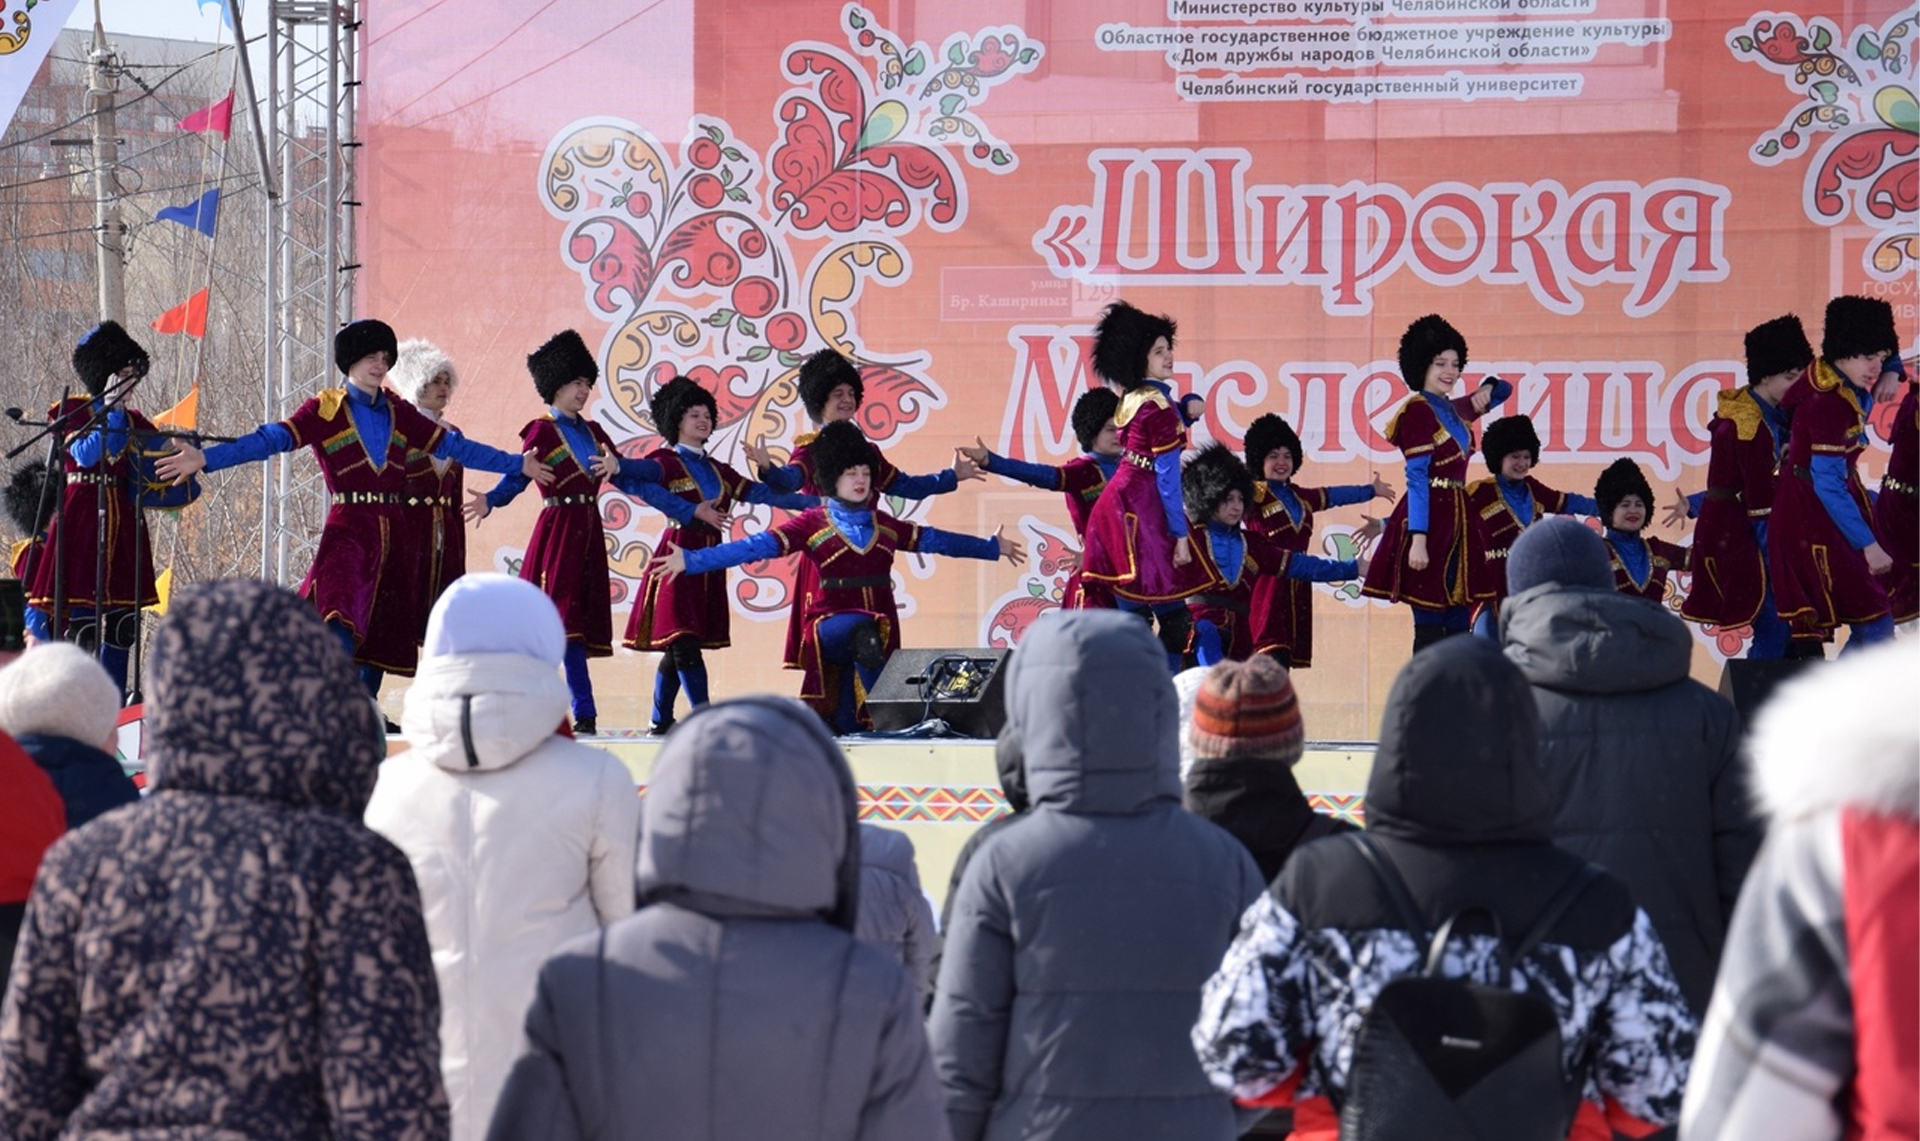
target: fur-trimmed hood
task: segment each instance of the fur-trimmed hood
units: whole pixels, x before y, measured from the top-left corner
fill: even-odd
[[[1920,641],[1903,638],[1810,669],[1778,689],[1757,717],[1749,747],[1754,763],[1756,794],[1761,809],[1777,820],[1793,819],[1836,808],[1854,808],[1920,820],[1920,732],[1911,705],[1914,679],[1920,676]]]

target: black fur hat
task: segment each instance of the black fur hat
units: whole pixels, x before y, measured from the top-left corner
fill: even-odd
[[[856,407],[864,400],[864,386],[857,367],[838,351],[829,348],[820,350],[809,356],[800,368],[797,385],[802,402],[811,419],[817,423],[821,421],[826,402],[832,391],[841,384],[851,385]]]
[[[1094,388],[1082,394],[1074,404],[1071,416],[1073,429],[1082,451],[1091,451],[1096,437],[1113,418],[1117,411],[1120,403],[1118,395],[1108,388]]]
[[[1148,355],[1157,338],[1165,337],[1171,346],[1175,341],[1176,324],[1170,317],[1147,314],[1122,300],[1108,306],[1095,328],[1095,341],[1092,365],[1095,373],[1106,380],[1129,389],[1137,387],[1144,382]]]
[[[1638,465],[1630,459],[1622,458],[1615,461],[1600,474],[1593,494],[1599,508],[1599,518],[1603,525],[1610,526],[1614,510],[1623,498],[1630,494],[1638,495],[1646,505],[1650,519],[1655,500],[1651,487]]]
[[[857,425],[850,421],[837,421],[824,425],[809,446],[808,453],[811,459],[815,484],[825,496],[833,496],[839,477],[854,466],[866,465],[871,469],[876,466],[877,453]]]
[[[57,509],[63,482],[61,472],[50,473],[44,460],[34,460],[15,469],[4,491],[5,510],[21,535],[31,538],[48,525]]]
[[[1456,350],[1463,370],[1468,360],[1467,346],[1462,335],[1444,319],[1434,313],[1415,320],[1403,334],[1398,349],[1398,361],[1403,381],[1415,392],[1423,390],[1427,369],[1435,358],[1449,349]]]
[[[1750,384],[1781,373],[1802,370],[1813,361],[1813,351],[1797,315],[1789,314],[1769,320],[1745,333],[1744,347],[1747,377]]]
[[[337,369],[344,375],[348,373],[352,365],[364,357],[379,352],[385,353],[389,368],[398,360],[398,346],[396,334],[388,324],[375,319],[363,319],[349,323],[336,332],[334,339],[334,357]]]
[[[1226,445],[1215,442],[1201,449],[1188,458],[1183,466],[1181,483],[1185,509],[1190,520],[1197,524],[1203,524],[1211,520],[1216,510],[1232,491],[1239,490],[1244,504],[1250,505],[1253,497],[1253,479],[1246,465]]]
[[[137,367],[137,376],[145,376],[150,366],[149,354],[116,322],[109,320],[99,324],[82,336],[73,350],[72,367],[90,395],[100,396],[114,376],[129,365]]]
[[[1528,453],[1533,464],[1539,464],[1541,443],[1535,426],[1530,417],[1522,414],[1503,417],[1485,426],[1482,442],[1482,456],[1489,470],[1497,474],[1506,457],[1514,453],[1524,451]]]
[[[1291,453],[1295,473],[1299,470],[1303,461],[1302,444],[1295,430],[1280,416],[1269,413],[1256,417],[1245,433],[1245,455],[1247,467],[1257,476],[1263,470],[1266,459],[1275,450],[1284,449]]]
[[[586,378],[591,384],[599,379],[599,369],[596,358],[576,331],[569,329],[556,334],[527,357],[527,366],[542,401],[550,405],[561,388],[577,379]]]
[[[1829,362],[1877,352],[1892,354],[1899,352],[1899,340],[1890,303],[1884,300],[1851,295],[1843,295],[1830,299],[1825,310],[1821,356]]]
[[[704,406],[717,421],[717,404],[714,396],[690,379],[683,376],[674,376],[654,393],[649,405],[650,414],[656,429],[669,444],[677,444],[679,439],[679,427],[685,413],[693,407]]]

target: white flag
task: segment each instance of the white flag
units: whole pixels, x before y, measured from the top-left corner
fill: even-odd
[[[79,0],[0,0],[0,134],[10,125],[21,101]]]

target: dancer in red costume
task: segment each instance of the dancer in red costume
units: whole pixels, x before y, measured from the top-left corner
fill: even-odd
[[[1663,604],[1670,572],[1689,570],[1691,549],[1642,534],[1652,518],[1653,492],[1642,470],[1630,459],[1620,458],[1603,471],[1597,482],[1593,498],[1605,527],[1603,537],[1608,548],[1616,589]]]
[[[1531,473],[1539,464],[1541,443],[1530,416],[1516,415],[1495,420],[1484,429],[1481,454],[1491,475],[1467,486],[1468,514],[1480,546],[1477,556],[1470,558],[1469,567],[1481,576],[1473,590],[1477,596],[1473,626],[1475,634],[1497,640],[1500,603],[1508,595],[1506,569],[1510,549],[1524,530],[1548,514],[1598,515],[1598,508],[1593,498],[1552,489]]]
[[[416,640],[424,640],[428,616],[446,587],[466,570],[466,546],[463,513],[465,503],[464,468],[455,460],[435,457],[423,449],[410,448],[407,457],[407,482],[404,509],[406,539],[414,545],[415,577],[420,593],[416,608],[419,628]],[[431,342],[415,338],[401,343],[390,377],[398,394],[416,407],[424,416],[457,433],[459,429],[444,418],[459,379],[451,358]]]

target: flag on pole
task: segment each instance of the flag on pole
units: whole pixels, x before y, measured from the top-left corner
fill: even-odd
[[[195,337],[205,337],[209,288],[203,288],[185,301],[166,311],[152,322],[152,328],[163,334],[174,334],[183,333]]]
[[[230,31],[233,27],[231,11],[228,0],[197,0],[197,9],[204,14],[204,8],[211,4],[218,4],[223,23]]]
[[[221,100],[189,115],[178,121],[178,127],[183,131],[217,133],[224,139],[230,137],[234,94],[232,90]]]
[[[197,428],[197,404],[199,393],[198,382],[195,381],[188,394],[176,404],[152,417],[153,423],[158,427],[169,428],[181,431],[191,431]]]
[[[35,4],[0,4],[6,21],[0,28],[0,133],[10,124],[21,102],[53,46],[57,36],[77,6],[78,0],[40,0]]]
[[[157,212],[154,219],[173,221],[196,230],[209,237],[214,236],[221,192],[218,187],[207,191],[195,202],[185,205],[164,207]]]

